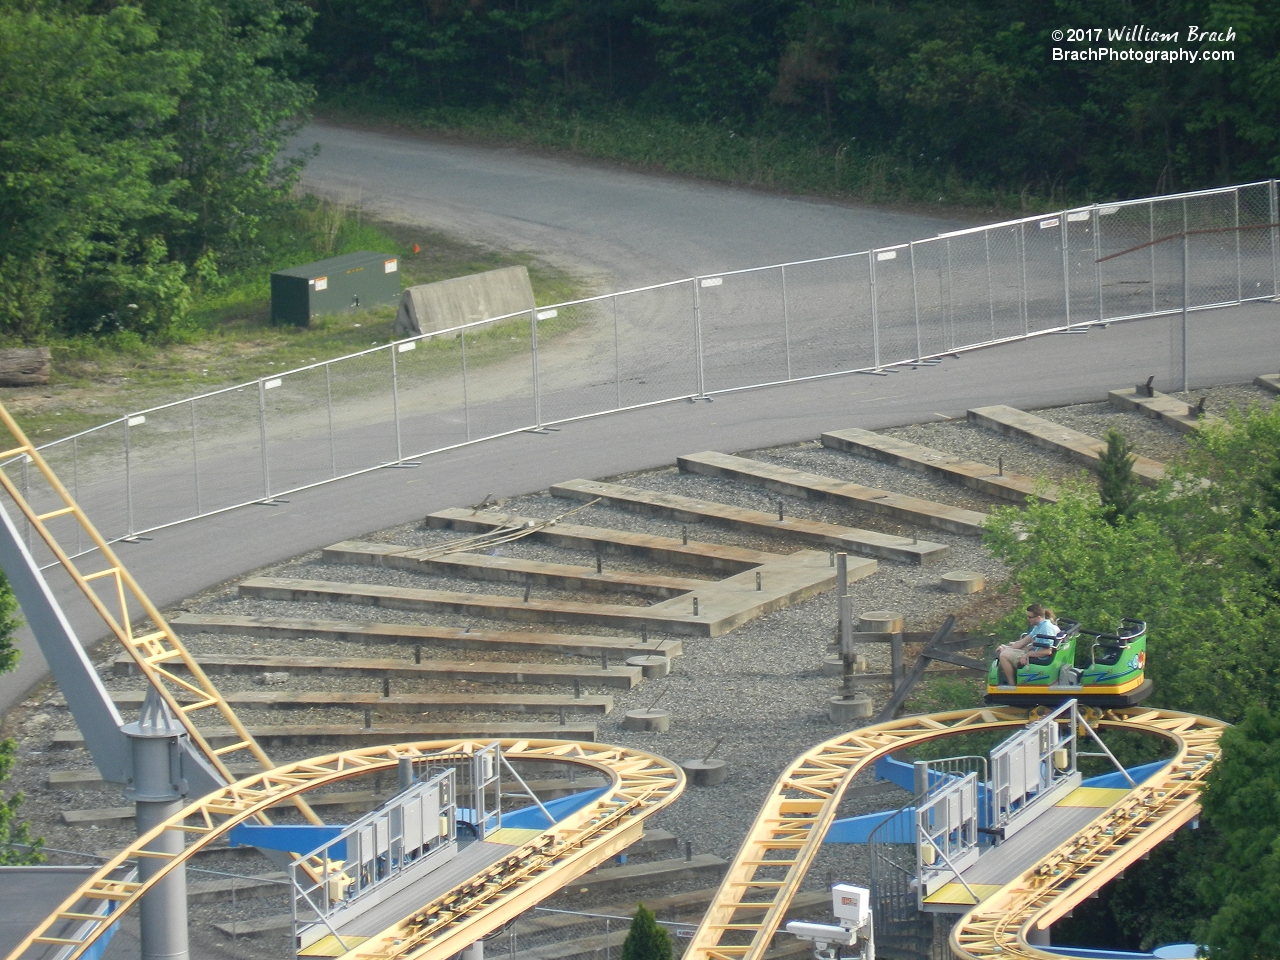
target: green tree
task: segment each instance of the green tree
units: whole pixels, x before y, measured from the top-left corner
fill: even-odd
[[[1099,493],[1104,517],[1114,526],[1123,518],[1128,519],[1134,514],[1140,494],[1139,483],[1133,471],[1135,461],[1132,444],[1114,427],[1110,427],[1105,434],[1106,450],[1100,455],[1097,472]]]
[[[673,953],[670,937],[666,930],[657,923],[655,914],[643,905],[639,904],[622,948],[622,960],[672,960]]]
[[[0,865],[38,864],[44,859],[40,851],[42,841],[31,836],[29,825],[18,820],[18,810],[24,800],[22,794],[18,793],[6,798],[0,794]],[[13,644],[13,633],[19,625],[17,601],[6,579],[0,572],[0,673],[8,672],[18,665],[19,652]],[[16,742],[11,738],[0,741],[0,784],[8,778],[15,760]]]
[[[1198,928],[1199,938],[1210,946],[1210,960],[1274,960],[1280,956],[1280,717],[1263,707],[1251,708],[1242,724],[1224,732],[1220,742],[1221,754],[1209,776],[1202,800],[1203,815],[1222,834],[1225,850],[1210,864],[1201,885],[1202,894],[1215,910],[1212,917]]]

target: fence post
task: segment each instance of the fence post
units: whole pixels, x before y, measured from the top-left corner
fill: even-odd
[[[199,479],[199,467],[197,437],[197,429],[195,411],[195,402],[193,398],[189,403],[190,411],[192,447],[193,457],[193,476],[196,501],[196,512],[197,516],[201,514],[202,510]]]
[[[617,312],[617,297],[615,293],[611,298],[614,334],[615,362],[616,408],[621,409],[622,405],[619,330]]]
[[[1069,248],[1069,235],[1068,227],[1069,219],[1067,210],[1063,210],[1060,214],[1060,227],[1062,239],[1062,263],[1064,287],[1064,305],[1066,326],[1071,326],[1070,305],[1070,295]]]
[[[694,346],[697,364],[697,396],[701,398],[706,396],[702,344],[700,313],[700,290],[702,278],[696,276],[693,280],[693,287],[694,299],[693,303],[694,323]]]
[[[131,469],[130,416],[125,416],[124,423],[125,473],[127,513],[127,534],[126,539],[131,539],[135,537],[131,479]],[[24,480],[25,474],[26,461],[24,459]]]
[[[326,362],[324,366],[326,383],[326,397],[330,452],[331,456],[331,476],[337,478],[336,463],[336,443],[333,419],[333,409],[331,383],[331,363]]]
[[[1099,207],[1095,204],[1093,208],[1093,244],[1095,265],[1095,292],[1098,310],[1098,321],[1104,320],[1103,305],[1102,282],[1101,275],[1102,269],[1099,260],[1101,256],[1100,233],[1101,213]]]
[[[270,488],[267,432],[265,410],[265,381],[260,377],[257,382],[258,386],[259,417],[260,423],[261,464],[264,487],[264,493],[263,502],[269,502],[272,498]]]
[[[792,367],[789,332],[789,312],[787,296],[786,267],[784,263],[781,268],[782,299],[784,330],[784,343],[786,358],[787,380],[792,379]]]
[[[73,462],[73,479],[72,488],[73,496],[78,504],[80,501],[80,495],[78,487],[78,440],[73,436],[72,440]],[[82,549],[82,542],[81,538],[83,528],[81,524],[75,523],[76,535],[76,553],[79,554]]]
[[[1273,272],[1273,295],[1280,295],[1280,227],[1272,226],[1269,231]],[[1280,196],[1278,198],[1277,181],[1273,179],[1268,182],[1269,202],[1269,222],[1274,225],[1280,222]]]
[[[464,409],[464,420],[466,440],[471,441],[471,431],[469,411],[468,380],[466,353],[466,342],[467,328],[464,324],[460,333],[461,347],[462,378]]]
[[[871,304],[871,312],[874,368],[880,369],[880,350],[878,324],[877,293],[876,289],[875,266],[876,254],[875,250],[870,250],[868,254],[870,296]]]
[[[1018,241],[1020,268],[1020,312],[1023,325],[1024,337],[1029,336],[1029,309],[1027,296],[1025,235],[1025,221],[1019,221]]]
[[[1239,186],[1233,188],[1234,216],[1234,232],[1236,252],[1237,284],[1237,303],[1242,302],[1242,267],[1240,241],[1239,192]]]
[[[990,229],[984,229],[984,251],[986,266],[989,307],[989,316],[991,339],[996,339],[996,332],[994,318],[994,299],[992,285],[991,257],[989,240],[990,236]]]
[[[402,450],[401,429],[398,405],[398,376],[397,361],[398,345],[393,341],[388,347],[391,359],[391,378],[393,409],[393,419],[396,447],[396,463],[403,462]]]
[[[1152,303],[1151,310],[1153,314],[1157,312],[1157,293],[1156,256],[1154,222],[1154,215],[1155,201],[1151,199],[1148,203],[1149,213],[1149,230],[1151,277],[1151,299]]]
[[[954,310],[952,280],[951,240],[947,238],[946,243],[946,308],[944,314],[944,329],[949,349],[955,350],[954,322]]]
[[[1182,244],[1182,372],[1182,392],[1186,393],[1189,389],[1188,380],[1188,320],[1189,298],[1189,249],[1187,231],[1187,204],[1185,196],[1182,201],[1183,217]]]
[[[923,356],[921,332],[915,256],[914,251],[915,241],[910,241],[909,246],[909,252],[911,268],[913,304],[913,309],[917,346],[917,360],[921,360]]]
[[[530,311],[530,327],[533,388],[535,427],[542,428],[542,420],[540,406],[540,391],[537,334],[537,312],[536,308]]]

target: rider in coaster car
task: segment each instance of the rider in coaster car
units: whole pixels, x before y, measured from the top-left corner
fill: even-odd
[[[1027,664],[1029,657],[1042,655],[1052,649],[1051,639],[1059,634],[1059,629],[1053,621],[1053,611],[1038,604],[1031,604],[1026,608],[1028,624],[1028,631],[1012,643],[1000,646],[997,651],[1001,672],[1008,686],[1016,686],[1016,668]]]

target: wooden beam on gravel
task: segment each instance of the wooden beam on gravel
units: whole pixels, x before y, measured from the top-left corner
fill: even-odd
[[[968,410],[968,421],[987,429],[1067,456],[1096,471],[1101,452],[1106,450],[1105,441],[1007,405],[995,405]],[[1164,477],[1164,464],[1138,455],[1132,468],[1143,485],[1155,488]]]
[[[857,428],[822,433],[821,442],[825,447],[881,461],[962,485],[988,495],[1023,504],[1029,496],[1045,502],[1056,502],[1056,485],[1046,486],[1037,493],[1035,478],[1015,473],[1001,473],[997,467],[969,460],[902,439]]]
[[[573,524],[557,523],[552,526],[534,531],[529,537],[551,545],[606,555],[612,554],[642,557],[664,564],[720,573],[738,573],[780,556],[772,553],[736,547],[691,541],[686,544],[680,539]],[[477,533],[516,525],[527,526],[546,521],[465,508],[453,508],[426,515],[425,522],[427,527]]]
[[[345,541],[325,548],[322,552],[323,559],[333,562],[371,565],[411,570],[415,572],[499,582],[508,582],[568,590],[627,593],[665,599],[698,589],[703,580],[619,571],[596,571],[590,567],[525,560],[516,558],[462,553],[440,555],[429,548],[402,547],[397,550],[388,544]]]
[[[596,741],[597,731],[596,724],[571,723],[563,725],[537,722],[503,723],[458,723],[425,724],[376,724],[370,728],[357,725],[285,725],[251,726],[248,731],[261,744],[275,746],[312,746],[322,743],[331,743],[345,749],[419,740],[454,738],[494,739],[509,738],[543,738],[584,741]],[[83,735],[76,729],[54,732],[51,744],[53,749],[84,747]],[[229,727],[210,727],[201,731],[213,745],[238,743],[236,732]]]
[[[412,693],[384,696],[376,692],[242,691],[223,693],[225,700],[235,708],[256,709],[324,709],[328,708],[371,709],[391,713],[416,714],[439,712],[475,713],[499,711],[522,713],[591,713],[605,715],[613,710],[612,696],[533,695],[515,694],[450,694]],[[145,691],[112,691],[112,700],[120,707],[139,708],[143,703]]]
[[[512,663],[499,661],[462,662],[426,659],[420,664],[398,659],[363,659],[287,656],[240,656],[196,654],[195,659],[207,674],[254,674],[266,672],[286,672],[292,675],[351,676],[429,680],[462,680],[485,683],[524,684],[569,684],[576,680],[588,685],[629,689],[641,681],[641,669],[613,663],[606,669],[553,664]],[[135,676],[136,664],[129,654],[120,654],[114,662],[116,676]],[[181,663],[171,663],[169,669],[181,670]]]
[[[181,635],[204,633],[287,639],[315,637],[346,642],[393,644],[439,648],[558,653],[599,659],[601,651],[622,657],[653,653],[657,643],[643,643],[638,637],[565,634],[524,631],[495,631],[375,622],[216,615],[183,613],[168,621]],[[683,640],[663,638],[661,652],[671,657],[683,655]]]
[[[697,592],[648,606],[639,606],[466,593],[370,584],[353,584],[262,576],[242,582],[239,588],[241,595],[265,599],[345,602],[419,611],[442,611],[476,617],[532,622],[576,624],[636,631],[645,628],[674,634],[712,637],[721,635],[754,618],[812,597],[834,586],[835,569],[826,552],[800,551],[788,556],[769,555],[770,559],[746,572],[720,580],[706,580]],[[849,564],[849,577],[855,580],[876,571],[877,560],[856,560]]]
[[[1253,382],[1254,384],[1273,394],[1280,394],[1280,374],[1268,374],[1257,377]]]
[[[680,469],[693,473],[754,484],[776,492],[813,500],[825,500],[887,516],[902,522],[927,526],[962,535],[981,535],[987,517],[985,513],[952,506],[737,456],[708,451],[676,458]]]
[[[946,545],[927,542],[914,542],[908,538],[795,517],[780,519],[774,514],[673,494],[603,482],[578,479],[557,484],[549,489],[552,495],[580,501],[596,500],[639,513],[687,522],[711,521],[735,530],[787,537],[807,543],[831,547],[856,554],[913,563],[933,562],[949,551]]]
[[[1138,412],[1150,418],[1169,424],[1182,433],[1186,434],[1198,432],[1203,425],[1221,421],[1219,417],[1198,413],[1196,407],[1169,395],[1152,390],[1150,396],[1146,396],[1146,389],[1144,384],[1141,388],[1126,388],[1107,392],[1110,404],[1121,409]]]

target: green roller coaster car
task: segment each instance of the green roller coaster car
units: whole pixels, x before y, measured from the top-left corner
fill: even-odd
[[[992,663],[988,676],[987,703],[1028,706],[1058,704],[1073,698],[1083,705],[1102,707],[1130,706],[1145,700],[1152,691],[1152,683],[1145,678],[1147,623],[1125,618],[1116,634],[1081,629],[1078,622],[1063,618],[1059,634],[1033,646],[1027,665],[1018,669],[1016,687],[1002,686],[998,660]],[[1079,637],[1092,638],[1086,657],[1078,642]],[[1076,667],[1077,656],[1084,663]]]

